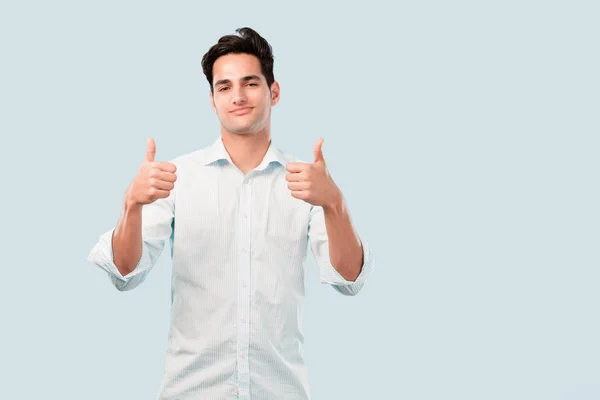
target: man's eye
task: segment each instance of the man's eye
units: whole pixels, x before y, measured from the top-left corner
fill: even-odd
[[[249,83],[248,86],[259,86],[255,83]]]
[[[228,87],[223,87],[219,89],[220,93],[222,91],[228,90],[230,88]]]

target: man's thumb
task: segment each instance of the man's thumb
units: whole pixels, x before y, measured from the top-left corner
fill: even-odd
[[[324,139],[320,138],[315,145],[313,150],[314,154],[314,162],[320,161],[324,162],[324,157],[322,151],[322,146]]]
[[[147,151],[145,157],[145,161],[149,162],[154,161],[155,157],[156,150],[156,146],[154,141],[153,138],[149,137],[148,139],[147,137]]]

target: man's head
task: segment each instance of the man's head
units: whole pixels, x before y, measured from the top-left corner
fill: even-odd
[[[278,84],[274,79],[273,69],[274,59],[271,47],[268,42],[252,29],[248,28],[241,28],[236,31],[239,35],[227,35],[220,38],[217,43],[211,47],[202,59],[203,71],[210,85],[210,94],[213,107],[221,122],[222,127],[229,132],[238,134],[255,133],[268,127],[271,113],[271,107],[278,103],[280,90]]]

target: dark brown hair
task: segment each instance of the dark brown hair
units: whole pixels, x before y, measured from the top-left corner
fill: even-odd
[[[269,89],[274,81],[273,67],[274,63],[274,58],[270,44],[254,30],[248,27],[244,27],[236,30],[237,35],[226,35],[221,37],[216,44],[212,46],[202,58],[202,69],[209,83],[212,93],[213,89],[213,66],[216,60],[220,57],[229,54],[238,54],[243,53],[253,55],[257,57],[261,66],[261,73],[265,76]]]

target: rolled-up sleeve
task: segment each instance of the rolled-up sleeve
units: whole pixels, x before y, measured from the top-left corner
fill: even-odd
[[[134,270],[125,276],[121,274],[114,263],[112,240],[115,227],[101,235],[89,254],[87,260],[106,271],[115,287],[121,291],[131,290],[143,282],[156,263],[163,250],[166,243],[171,237],[173,232],[174,210],[174,190],[168,198],[160,199],[150,204],[144,205],[142,209],[142,254]]]
[[[371,273],[374,267],[374,262],[371,248],[367,242],[360,237],[363,251],[363,262],[360,273],[355,281],[349,281],[342,277],[340,273],[334,268],[330,260],[329,251],[329,245],[325,222],[323,209],[319,206],[312,206],[310,213],[310,219],[308,233],[311,249],[320,270],[320,279],[321,283],[330,285],[337,291],[344,295],[353,296],[357,294],[361,290]]]

